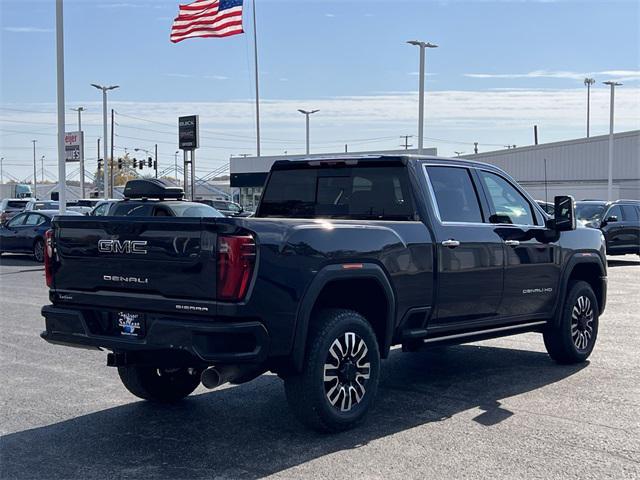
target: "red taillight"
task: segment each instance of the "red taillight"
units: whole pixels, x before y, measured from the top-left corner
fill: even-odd
[[[238,301],[242,300],[247,292],[251,279],[255,263],[256,251],[255,240],[250,236],[218,236],[217,247],[217,298],[221,300],[234,301]]]
[[[53,276],[53,267],[54,247],[53,243],[54,237],[54,232],[52,229],[48,229],[45,234],[44,264],[45,270],[46,285],[50,287],[52,286]]]

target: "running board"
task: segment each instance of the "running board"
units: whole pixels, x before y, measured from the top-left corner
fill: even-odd
[[[409,337],[409,342],[406,346],[405,350],[411,351],[416,349],[423,345],[436,344],[453,344],[466,343],[515,334],[518,333],[523,333],[536,330],[539,327],[545,325],[547,320],[532,322],[472,331],[440,336],[424,338]]]

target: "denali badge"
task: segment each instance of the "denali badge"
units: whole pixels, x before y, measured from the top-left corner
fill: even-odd
[[[127,283],[148,284],[148,278],[132,277],[127,277],[112,275],[103,275],[103,279],[106,281],[122,282]]]
[[[105,240],[98,240],[98,251],[101,253],[114,253],[137,254],[147,254],[147,241],[123,240],[125,241],[115,240]]]

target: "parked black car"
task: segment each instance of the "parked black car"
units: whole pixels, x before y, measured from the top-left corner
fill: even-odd
[[[576,217],[584,226],[599,229],[603,232],[606,242],[607,255],[640,254],[640,201],[628,200],[618,200],[613,202],[599,201],[582,201],[576,202]]]
[[[107,364],[116,367],[124,386],[137,397],[170,403],[188,395],[200,384],[212,389],[226,382],[244,383],[269,370],[283,378],[288,403],[300,421],[318,430],[342,431],[362,421],[376,396],[381,366],[392,345],[402,344],[404,351],[528,332],[541,332],[548,354],[559,363],[583,363],[592,352],[606,301],[607,274],[604,241],[598,230],[576,227],[572,197],[555,197],[555,218],[551,220],[514,180],[495,166],[470,161],[416,156],[351,156],[275,162],[269,175],[255,218],[58,217],[53,223],[46,266],[51,304],[42,308],[46,328],[41,337],[50,342],[69,346],[108,349]],[[172,196],[158,190],[141,195],[148,198]],[[144,201],[132,200],[117,205],[142,205]],[[146,202],[159,207],[168,199]]]
[[[37,262],[44,262],[45,232],[51,228],[51,219],[60,212],[53,210],[39,210],[37,211],[30,211],[17,214],[6,223],[0,226],[0,254],[5,253],[31,253]],[[66,215],[82,215],[76,212],[67,212]]]
[[[201,203],[211,206],[217,210],[225,216],[230,217],[245,217],[249,216],[254,212],[246,212],[242,206],[234,202],[222,200],[216,200],[200,199],[195,201]]]

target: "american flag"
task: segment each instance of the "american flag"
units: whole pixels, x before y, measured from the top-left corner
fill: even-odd
[[[173,22],[170,39],[174,43],[193,37],[224,37],[243,33],[242,22],[242,16],[243,0],[198,0],[189,4],[179,5],[179,14]]]

